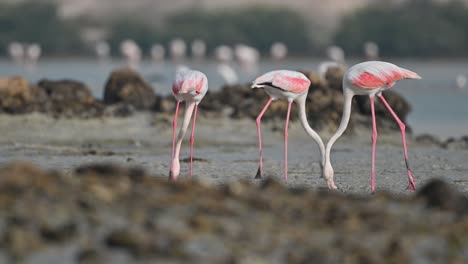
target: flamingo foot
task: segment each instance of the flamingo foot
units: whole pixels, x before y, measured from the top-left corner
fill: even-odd
[[[414,181],[414,178],[411,171],[409,169],[408,173],[409,181],[409,186],[408,184],[407,190],[411,191],[415,191],[416,189],[416,185]]]
[[[262,176],[260,167],[259,167],[256,174],[255,179],[262,179]]]
[[[336,190],[337,188],[337,187],[333,181],[332,179],[331,181],[327,181],[328,188],[332,190]]]
[[[171,181],[175,182],[177,180],[177,176],[174,175],[172,171],[173,170],[170,170],[168,180]]]

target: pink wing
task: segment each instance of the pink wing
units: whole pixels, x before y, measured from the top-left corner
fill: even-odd
[[[294,93],[301,93],[305,91],[309,88],[310,84],[310,80],[303,74],[298,72],[285,70],[275,71],[269,72],[261,76],[255,80],[255,84],[270,84],[283,90]]]
[[[304,76],[292,75],[294,76],[288,75],[280,75],[275,78],[273,82],[273,85],[283,88],[285,90],[289,91],[293,93],[301,93],[305,91],[309,88],[310,84],[310,80],[309,80]]]
[[[417,74],[413,72],[390,63],[374,61],[370,61],[355,65],[349,71],[349,75],[352,83],[357,86],[366,89],[374,89],[384,87],[392,87],[396,81],[403,79],[420,79],[421,77]]]

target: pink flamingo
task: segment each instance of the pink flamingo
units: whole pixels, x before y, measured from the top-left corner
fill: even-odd
[[[284,177],[286,181],[288,177],[288,128],[291,108],[293,100],[299,105],[299,115],[301,123],[304,129],[315,141],[319,147],[321,154],[321,168],[323,168],[324,154],[325,147],[319,135],[312,129],[308,123],[306,115],[305,105],[309,87],[310,85],[310,80],[303,74],[298,72],[285,70],[280,70],[278,71],[271,71],[257,78],[252,84],[252,88],[264,88],[270,98],[256,120],[259,145],[259,167],[255,178],[261,178],[263,173],[262,143],[260,125],[261,119],[273,100],[280,99],[288,99],[288,107],[284,132]]]
[[[368,95],[370,99],[373,126],[372,145],[371,187],[373,193],[375,189],[375,149],[377,138],[377,132],[374,105],[374,100],[375,96],[379,97],[396,121],[400,128],[409,183],[407,190],[415,190],[416,187],[412,172],[409,166],[406,141],[405,126],[395,113],[382,95],[382,92],[391,87],[398,81],[404,79],[422,79],[419,75],[409,70],[402,68],[390,63],[378,61],[368,61],[356,65],[347,70],[343,79],[343,91],[345,103],[341,122],[337,131],[331,138],[327,144],[324,171],[324,175],[330,189],[337,189],[333,181],[334,172],[330,160],[330,152],[332,147],[335,142],[344,132],[349,122],[351,109],[352,99],[354,95]]]
[[[192,177],[193,151],[194,135],[198,105],[208,91],[208,81],[206,76],[201,72],[187,69],[177,72],[173,85],[172,91],[177,101],[173,125],[172,152],[172,156],[170,173],[170,177],[172,180],[176,180],[180,173],[179,155],[181,144],[188,127],[192,114],[194,115],[190,140],[190,177]],[[176,133],[179,107],[181,101],[186,101],[186,107],[184,115],[183,123],[178,135],[177,142],[176,141]]]

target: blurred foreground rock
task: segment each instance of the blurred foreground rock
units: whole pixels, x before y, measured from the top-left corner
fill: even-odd
[[[0,169],[0,258],[7,262],[40,263],[418,263],[468,263],[468,200],[444,182],[436,181],[427,184],[415,197],[395,197],[387,193],[379,192],[369,197],[346,196],[339,193],[322,190],[288,189],[275,181],[267,180],[258,187],[251,183],[239,181],[217,188],[195,182],[183,181],[174,184],[161,177],[150,176],[138,168],[122,168],[107,164],[94,164],[80,167],[68,174],[43,170],[28,163],[12,163]]]

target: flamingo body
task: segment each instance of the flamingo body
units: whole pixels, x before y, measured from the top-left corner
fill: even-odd
[[[190,177],[192,176],[194,135],[198,106],[198,105],[208,91],[208,81],[206,76],[202,72],[186,69],[177,72],[172,89],[173,94],[177,100],[176,109],[173,122],[172,154],[171,160],[170,177],[172,180],[176,180],[180,173],[179,155],[182,141],[186,132],[193,112],[192,132],[190,138]],[[178,135],[176,143],[176,134],[178,114],[179,106],[182,101],[186,101],[186,105],[183,123]]]
[[[350,68],[344,76],[344,81],[348,82],[352,86],[353,90],[359,94],[370,94],[376,91],[381,92],[393,86],[398,81],[404,79],[420,79],[421,77],[417,74],[411,71],[387,62],[375,61],[368,61],[356,65]]]
[[[319,147],[322,155],[322,163],[324,159],[324,145],[321,139],[315,131],[309,126],[305,112],[305,104],[308,91],[310,84],[310,80],[303,74],[298,72],[286,70],[280,70],[278,71],[271,71],[257,78],[252,84],[252,88],[263,88],[269,94],[270,98],[256,120],[260,154],[259,161],[259,168],[257,172],[256,178],[261,178],[263,170],[262,145],[260,126],[261,119],[262,117],[273,100],[280,99],[284,99],[288,100],[288,107],[284,135],[285,156],[284,177],[287,181],[288,173],[287,163],[288,159],[288,130],[289,120],[292,102],[296,101],[300,108],[299,112],[301,124],[306,131],[315,141]]]
[[[391,87],[398,81],[404,79],[421,79],[421,77],[416,73],[387,62],[377,61],[368,61],[356,65],[350,68],[345,74],[343,80],[343,92],[345,100],[343,114],[339,128],[336,132],[330,139],[326,147],[324,171],[324,176],[327,180],[329,188],[333,189],[337,188],[333,180],[334,172],[331,165],[330,156],[331,148],[335,142],[343,133],[346,129],[350,118],[352,98],[356,95],[368,95],[370,100],[371,108],[373,130],[372,137],[372,152],[371,187],[372,193],[375,189],[375,148],[378,136],[377,132],[374,102],[375,95],[379,98],[397,122],[400,128],[409,183],[408,190],[415,190],[416,186],[412,172],[409,166],[405,130],[406,127],[393,110],[382,95],[382,92]]]
[[[307,92],[310,85],[310,80],[303,74],[298,72],[286,70],[278,70],[269,72],[257,78],[253,83],[252,88],[266,88],[267,93],[272,97],[277,98],[289,99],[290,98],[295,99],[297,95],[302,93]]]

